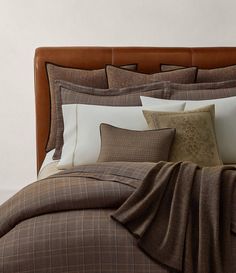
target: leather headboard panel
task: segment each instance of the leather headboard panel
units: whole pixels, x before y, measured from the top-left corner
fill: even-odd
[[[213,68],[236,64],[236,47],[220,48],[166,48],[144,47],[44,47],[36,49],[35,56],[35,89],[36,111],[36,131],[37,165],[38,172],[46,154],[45,149],[48,139],[50,124],[50,99],[49,86],[45,66],[47,62],[70,67],[75,67],[89,69],[103,68],[107,64],[112,64],[117,65],[137,63],[139,71],[149,73],[160,71],[160,64],[172,64],[190,66],[197,66],[201,68]]]

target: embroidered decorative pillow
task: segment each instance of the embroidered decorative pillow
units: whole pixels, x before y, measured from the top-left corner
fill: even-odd
[[[155,98],[143,97],[141,95],[142,105],[146,107],[162,105],[173,104],[177,102],[186,102],[185,110],[191,110],[213,104],[215,105],[215,128],[216,134],[220,155],[224,164],[236,164],[236,124],[235,120],[236,114],[236,96],[224,98],[204,100],[168,100]]]
[[[144,110],[143,112],[150,129],[159,128],[176,128],[176,134],[170,154],[170,161],[191,161],[201,166],[213,166],[222,164],[218,151],[214,127],[214,105],[210,105],[205,107],[190,111],[180,112],[168,112],[148,111]]]

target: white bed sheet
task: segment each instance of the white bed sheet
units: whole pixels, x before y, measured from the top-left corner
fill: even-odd
[[[38,176],[38,180],[43,179],[49,176],[59,172],[60,171],[57,167],[59,160],[53,160],[53,158],[52,158],[55,151],[55,149],[47,153],[42,165],[39,172]]]

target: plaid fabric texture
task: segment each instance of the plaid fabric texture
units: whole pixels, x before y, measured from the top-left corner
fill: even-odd
[[[22,190],[0,207],[0,273],[52,273],[56,272],[107,273],[130,273],[134,272],[145,273],[160,273],[169,272],[163,267],[158,265],[144,254],[137,246],[135,239],[124,229],[110,218],[112,211],[124,202],[154,164],[125,163],[101,164],[78,167],[70,173],[66,171],[43,180],[33,183]],[[123,168],[123,176],[121,171]]]
[[[56,116],[55,107],[56,109],[55,100],[56,93],[55,82],[57,80],[63,80],[82,85],[91,87],[104,89],[108,88],[106,75],[105,68],[101,69],[90,70],[74,68],[60,66],[49,63],[48,62],[46,66],[49,83],[50,90],[51,106],[51,123],[49,140],[47,146],[47,151],[51,150],[51,149],[55,148],[56,140]],[[130,64],[132,65],[121,66],[125,69],[136,70],[137,66],[136,64]]]
[[[209,83],[187,84],[186,85],[182,84],[177,84],[171,83],[170,86],[169,92],[166,92],[167,99],[180,100],[202,100],[215,99],[236,96],[236,80],[231,80],[233,81],[217,82]]]
[[[170,273],[174,272],[156,263],[138,248],[136,239],[125,229],[110,218],[111,214],[127,199],[155,165],[154,163],[116,163],[102,163],[91,165],[81,166],[71,171],[65,171],[43,180],[34,183],[24,188],[0,207],[0,273],[7,273],[97,273]],[[236,259],[236,237],[232,237],[232,250]]]
[[[198,83],[213,82],[226,81],[235,80],[236,78],[236,65],[231,65],[229,66],[216,68],[210,69],[198,69],[196,81]],[[186,68],[186,67],[179,65],[175,65],[161,64],[160,69],[161,67],[161,71],[165,72],[175,70]]]
[[[10,232],[0,240],[0,272],[5,273],[65,273],[69,272],[78,273],[147,273],[151,272],[160,273],[169,272],[168,270],[157,264],[145,255],[142,251],[137,248],[137,244],[133,236],[129,233],[120,225],[113,221],[110,217],[112,210],[90,209],[92,210],[74,210],[50,214],[45,214],[22,222]]]
[[[168,81],[172,82],[185,84],[190,83],[194,83],[196,78],[197,68],[193,67],[175,70],[162,73],[158,73],[148,74],[131,71],[126,70],[109,64],[106,68],[108,83],[109,88],[122,88],[136,85],[147,84],[152,82],[161,81]]]

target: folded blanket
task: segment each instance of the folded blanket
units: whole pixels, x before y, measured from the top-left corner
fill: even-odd
[[[199,169],[195,164],[188,162],[171,163],[159,162],[148,174],[140,186],[112,216],[115,219],[125,226],[129,231],[137,237],[139,246],[149,255],[157,261],[171,268],[182,272],[191,273],[230,273],[232,268],[231,265],[231,243],[230,238],[231,234],[232,195],[236,182],[236,174],[235,167],[231,166],[225,166]],[[234,223],[232,225],[232,232],[236,232]]]

